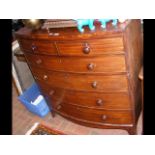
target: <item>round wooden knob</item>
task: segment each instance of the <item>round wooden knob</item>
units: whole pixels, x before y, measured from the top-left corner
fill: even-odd
[[[51,96],[56,92],[53,90],[51,90],[49,93],[50,97]]]
[[[43,60],[40,59],[36,60],[37,65],[38,64],[41,64],[43,62],[41,61]]]
[[[94,69],[94,65],[95,64],[91,63],[87,65],[87,69],[89,70],[93,70]]]
[[[33,51],[37,49],[37,47],[33,44],[31,47]]]
[[[88,44],[86,43],[84,46],[83,50],[84,54],[89,54],[90,52],[90,48]]]
[[[48,78],[47,74],[46,76],[45,74],[43,77],[44,80],[47,80]]]
[[[59,105],[57,106],[57,110],[61,109],[61,107],[63,106]]]
[[[102,120],[106,120],[107,119],[107,115],[102,115]]]
[[[92,88],[97,88],[97,82],[95,81],[91,84]]]
[[[103,105],[103,100],[102,99],[98,99],[96,102],[97,105],[99,106]]]

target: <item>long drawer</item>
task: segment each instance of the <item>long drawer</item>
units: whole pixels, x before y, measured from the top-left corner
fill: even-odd
[[[131,108],[131,107],[128,94],[126,93],[105,93],[97,92],[99,93],[93,92],[86,92],[88,93],[77,91],[71,91],[63,89],[57,88],[55,88],[50,85],[46,85],[46,84],[39,81],[38,82],[38,83],[42,90],[44,94],[48,95],[51,100],[52,103],[54,104],[61,103],[66,102],[64,103],[72,104],[77,106],[93,108],[100,109],[105,109],[126,110],[130,110]]]
[[[58,55],[58,53],[54,42],[41,40],[35,40],[21,39],[23,40],[19,40],[19,43],[21,48],[24,52],[41,54],[54,55]]]
[[[132,111],[122,111],[124,110],[117,111],[107,110],[97,109],[83,108],[67,104],[63,103],[65,104],[59,104],[55,110],[61,113],[68,114],[66,115],[72,116],[76,118],[77,118],[94,122],[98,122],[108,124],[128,124],[132,123],[132,117],[131,115]]]
[[[43,68],[50,70],[54,70],[68,72],[83,72],[98,73],[96,72],[100,73],[104,72],[105,73],[113,73],[124,72],[126,71],[125,64],[125,60],[124,55],[109,55],[97,57],[79,57],[81,58],[73,57],[66,57],[48,56],[39,55],[29,54],[25,54],[26,57],[28,62],[31,64],[36,65]]]
[[[38,68],[31,66],[31,69],[33,73],[34,77],[34,78],[51,85],[54,87],[58,87],[68,89],[74,90],[93,91],[104,91],[108,92],[118,91],[127,91],[127,79],[125,75],[117,75],[107,76],[87,74],[74,74],[57,72],[53,72],[43,69]]]
[[[66,42],[68,41],[57,42],[57,46],[61,55],[83,56],[92,55],[96,55],[112,53],[119,53],[124,51],[123,45],[123,41],[121,37],[116,37],[118,38],[110,38],[98,39],[92,40],[76,41],[72,41]]]

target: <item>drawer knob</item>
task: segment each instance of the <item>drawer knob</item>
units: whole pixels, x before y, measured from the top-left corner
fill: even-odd
[[[85,43],[83,50],[84,54],[89,54],[90,52],[90,48],[88,44],[89,43]]]
[[[31,46],[31,47],[34,52],[37,48],[34,44]]]
[[[107,115],[102,115],[102,120],[106,120],[107,119]]]
[[[97,82],[95,81],[91,84],[92,88],[97,88]]]
[[[49,93],[50,97],[51,96],[56,92],[53,90],[51,90]]]
[[[61,107],[63,106],[59,105],[57,106],[57,110],[61,109]]]
[[[41,64],[43,62],[41,61],[43,60],[40,59],[36,60],[37,65],[38,64]]]
[[[98,106],[102,106],[103,104],[103,100],[102,99],[98,99],[96,102]]]
[[[45,74],[43,77],[44,80],[47,80],[48,78],[47,74],[46,76]]]
[[[89,70],[93,70],[94,69],[94,65],[95,64],[91,63],[87,65],[87,69]]]

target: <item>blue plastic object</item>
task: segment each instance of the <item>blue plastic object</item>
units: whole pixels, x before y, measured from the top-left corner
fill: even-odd
[[[41,93],[39,89],[39,88],[36,83],[33,83],[31,87],[26,90],[23,94],[18,97],[19,101],[21,101],[22,105],[23,103],[27,109],[31,112],[41,117],[42,117],[46,116],[49,112],[50,110],[44,98],[37,104],[35,105],[31,103],[31,101],[34,102]]]
[[[78,19],[76,20],[77,22],[78,27],[77,25],[79,31],[82,32],[84,32],[84,30],[83,26],[89,26],[90,31],[91,30],[95,30],[95,26],[93,25],[94,21],[94,19]]]
[[[94,21],[96,19],[73,19],[77,21],[77,26],[78,30],[82,33],[84,32],[84,30],[83,26],[88,26],[91,31],[94,30],[95,30]],[[98,19],[99,22],[101,22],[101,26],[102,28],[106,28],[106,24],[110,21],[112,20],[113,27],[114,26],[116,26],[118,21],[116,20],[118,19]]]
[[[98,19],[100,20],[97,20],[101,22],[101,26],[102,28],[106,28],[106,23],[112,20],[113,27],[114,26],[118,25],[117,24],[117,19]]]

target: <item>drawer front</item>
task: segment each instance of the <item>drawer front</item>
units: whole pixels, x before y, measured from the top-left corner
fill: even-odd
[[[77,91],[70,91],[63,89],[59,88],[55,88],[49,85],[47,85],[41,82],[38,82],[40,86],[42,91],[50,97],[52,101],[52,103],[61,103],[66,102],[64,103],[72,104],[83,107],[95,108],[102,109],[102,108],[105,109],[126,110],[130,110],[131,108],[130,101],[127,93],[103,93],[97,92],[99,93],[91,92],[86,92],[88,93]]]
[[[131,111],[123,111],[107,110],[97,109],[99,110],[88,108],[82,108],[75,106],[74,106],[67,104],[63,103],[65,104],[59,104],[55,110],[61,113],[64,113],[70,116],[81,119],[95,122],[111,124],[128,124],[132,123]]]
[[[18,40],[21,50],[26,52],[33,53],[32,46],[33,43],[32,40],[27,40],[21,39],[23,40]]]
[[[35,53],[45,54],[52,55],[57,55],[57,50],[54,43],[49,41],[45,41],[29,40],[21,40],[19,41],[20,43],[21,49],[26,52]]]
[[[44,56],[46,55],[42,56],[43,55],[29,54],[25,53],[25,57],[26,57],[28,63],[31,65],[45,69],[52,70],[57,70],[61,71],[63,70],[63,66],[61,62],[61,59],[59,57],[55,56]]]
[[[101,72],[108,73],[113,73],[124,72],[126,71],[125,64],[125,60],[124,55],[114,56],[110,56],[92,57],[84,57],[80,58],[74,57],[65,57],[47,56],[37,55],[29,54],[25,54],[26,58],[27,58],[28,62],[39,66],[49,70],[55,70],[67,72],[77,72],[81,73],[83,72],[88,73],[86,72],[93,73],[103,73]]]
[[[50,84],[54,87],[58,87],[68,89],[74,90],[93,91],[107,91],[105,92],[114,91],[127,91],[127,79],[125,75],[119,75],[107,76],[82,74],[73,74],[56,72],[52,72],[45,70],[37,68],[31,66],[31,69],[35,78],[48,84]]]
[[[116,37],[118,38],[109,38],[101,39],[91,40],[79,41],[73,42],[75,41],[63,42],[57,42],[57,44],[59,51],[61,55],[86,55],[84,56],[92,55],[96,55],[112,53],[119,53],[124,51],[123,45],[123,41],[121,37]]]

